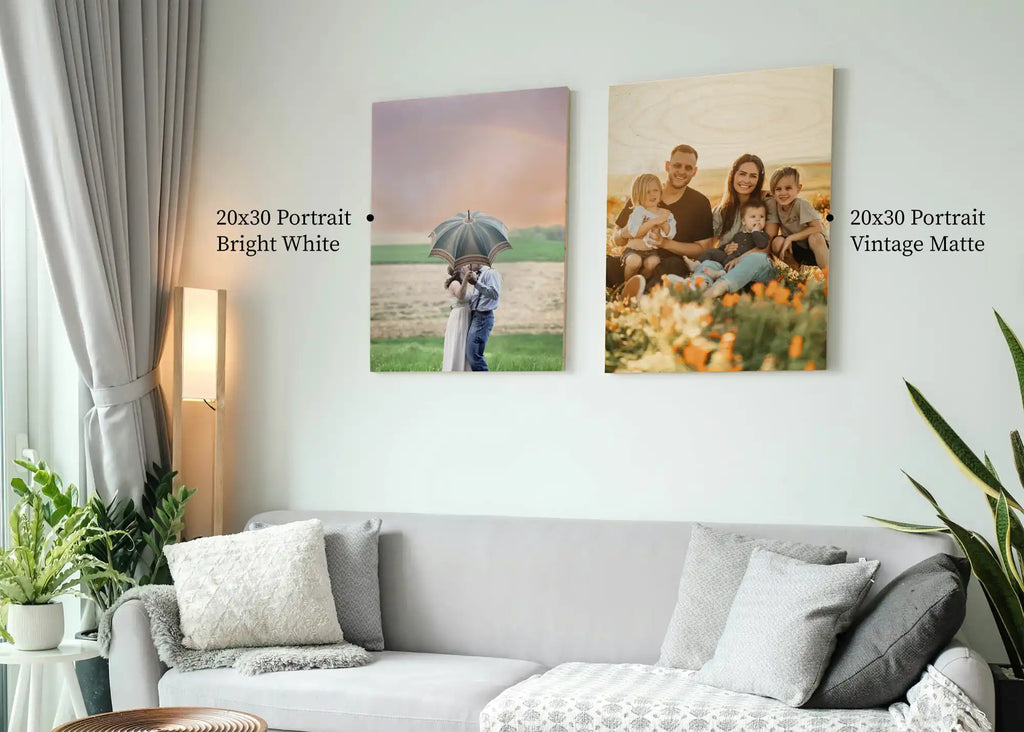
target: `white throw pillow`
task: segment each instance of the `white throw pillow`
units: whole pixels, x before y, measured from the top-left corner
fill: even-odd
[[[323,528],[320,520],[312,519],[240,534],[203,538],[164,547],[177,596],[184,647],[194,649],[208,649],[338,643],[344,640],[337,616],[327,568]]]
[[[830,565],[811,564],[760,548],[754,548],[713,657],[693,677],[696,682],[736,692],[771,697],[792,706],[801,706],[810,698],[820,682],[836,644],[836,637],[849,627],[859,604],[868,590],[880,562],[872,561]]]
[[[836,547],[805,544],[791,541],[750,537],[694,524],[679,584],[678,599],[662,645],[659,664],[676,668],[697,670],[714,655],[737,591],[743,579],[752,551],[758,547],[811,563],[828,565],[846,561],[846,551]]]

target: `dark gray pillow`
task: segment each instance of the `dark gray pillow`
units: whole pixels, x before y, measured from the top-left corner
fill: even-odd
[[[860,620],[841,638],[823,679],[816,692],[805,706],[816,708],[844,709],[884,707],[900,699],[919,678],[923,670],[953,638],[963,622],[966,611],[966,586],[971,574],[968,560],[937,553],[909,568],[887,585],[866,607]]]
[[[379,559],[378,542],[381,525],[381,519],[370,519],[358,523],[324,526],[325,549],[332,593],[339,623],[346,641],[372,651],[384,651],[378,568]],[[250,530],[265,528],[268,524],[253,521],[249,526]]]

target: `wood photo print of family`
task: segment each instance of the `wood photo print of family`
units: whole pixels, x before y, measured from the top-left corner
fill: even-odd
[[[833,68],[829,65],[614,86],[609,96],[609,151],[606,244],[606,372],[817,370],[826,368]]]
[[[371,294],[371,371],[558,371],[563,369],[565,310],[565,274],[569,89],[544,89],[374,103],[373,108]]]

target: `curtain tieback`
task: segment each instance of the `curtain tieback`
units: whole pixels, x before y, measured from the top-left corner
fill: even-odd
[[[158,383],[157,369],[154,369],[142,376],[128,383],[116,386],[91,389],[92,396],[95,407],[109,407],[122,404],[130,403],[139,399],[157,387]]]

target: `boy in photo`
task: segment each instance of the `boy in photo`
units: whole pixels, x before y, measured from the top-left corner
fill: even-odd
[[[829,258],[829,243],[824,231],[820,215],[809,202],[799,196],[802,189],[799,172],[794,167],[782,167],[771,175],[769,187],[772,197],[768,202],[768,233],[772,237],[771,246],[772,252],[790,266],[811,265],[826,269]]]

